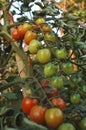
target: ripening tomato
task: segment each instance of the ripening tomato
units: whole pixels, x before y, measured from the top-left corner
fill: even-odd
[[[73,124],[72,124],[68,122],[64,123],[63,123],[60,125],[59,126],[57,129],[58,130],[76,130],[76,129]]]
[[[80,130],[86,130],[86,117],[84,117],[80,120],[79,124]]]
[[[48,32],[52,31],[52,27],[48,25],[44,25],[42,28],[42,30],[44,33],[44,35],[47,31]]]
[[[45,107],[38,105],[37,105],[33,107],[30,112],[30,120],[35,122],[39,124],[45,124],[45,118],[44,117],[46,109]]]
[[[40,31],[40,29],[39,25],[33,24],[32,25],[32,29],[38,32]]]
[[[41,63],[46,63],[50,61],[51,57],[51,53],[49,49],[45,48],[43,49],[39,49],[37,53],[37,60]]]
[[[62,77],[60,76],[53,76],[50,81],[50,85],[56,87],[57,89],[61,89],[64,85],[64,82]]]
[[[66,103],[62,98],[58,97],[59,98],[53,98],[51,101],[54,105],[58,107],[59,109],[64,110],[66,109]]]
[[[58,108],[50,108],[46,110],[45,113],[45,119],[46,125],[50,127],[51,128],[55,128],[62,123],[64,119],[64,115],[62,111]]]
[[[37,38],[37,34],[35,32],[28,30],[25,34],[24,38],[24,42],[28,45],[32,40]]]
[[[29,43],[28,50],[29,50],[31,54],[33,54],[37,53],[38,49],[42,46],[42,43],[39,41],[35,39],[33,40]]]
[[[38,98],[31,98],[33,99],[33,103],[37,105],[38,104],[40,103],[40,99]]]
[[[11,31],[11,35],[13,38],[13,39],[17,40],[21,39],[20,38],[17,28],[13,28]]]
[[[30,112],[33,106],[36,105],[33,100],[33,98],[26,97],[24,98],[23,99],[21,105],[21,107],[23,112],[28,115]]]
[[[20,38],[23,38],[26,32],[30,29],[31,29],[31,25],[27,23],[25,23],[23,24],[18,26],[17,28]]]
[[[44,76],[46,77],[50,77],[54,75],[56,73],[57,69],[56,65],[50,62],[46,64],[45,63],[44,70]]]
[[[44,18],[40,17],[41,18],[37,18],[35,22],[36,24],[42,26],[40,27],[44,26],[45,20]]]

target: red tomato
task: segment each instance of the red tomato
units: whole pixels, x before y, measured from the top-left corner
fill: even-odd
[[[34,105],[35,104],[39,104],[40,103],[40,99],[38,98],[33,98]]]
[[[33,107],[30,112],[30,120],[35,122],[39,124],[45,124],[45,118],[44,117],[46,109],[47,108],[37,105]]]
[[[21,39],[22,38],[24,37],[23,29],[23,25],[19,25],[17,29],[18,31],[18,33]]]
[[[26,114],[28,115],[30,112],[32,108],[35,104],[33,100],[33,98],[26,97],[24,98],[23,99],[21,105],[22,111]]]
[[[54,105],[58,107],[59,109],[64,110],[66,109],[66,105],[65,101],[61,98],[53,98],[51,101]]]
[[[17,40],[21,39],[20,38],[17,28],[13,28],[11,31],[11,35],[13,38],[13,39]]]
[[[54,96],[57,96],[59,92],[58,89],[54,88],[56,89],[52,89],[47,95],[49,99],[50,98]]]
[[[49,80],[44,80],[46,81],[43,80],[39,83],[43,86],[48,86],[49,84]]]

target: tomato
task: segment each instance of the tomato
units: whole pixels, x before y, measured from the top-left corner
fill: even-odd
[[[56,41],[56,37],[55,34],[50,33],[46,33],[44,36],[45,40],[51,42],[55,42]]]
[[[62,71],[66,74],[70,74],[73,73],[74,68],[73,70],[73,64],[69,62],[66,63],[63,63],[61,67],[62,67]]]
[[[86,130],[86,117],[84,117],[80,120],[79,124],[80,130]]]
[[[79,103],[81,98],[79,93],[73,93],[75,94],[71,94],[70,99],[71,103],[74,104],[78,104]]]
[[[30,120],[35,122],[39,124],[45,124],[45,120],[44,116],[45,114],[46,108],[39,105],[37,105],[33,107],[30,112]]]
[[[42,28],[42,30],[44,33],[52,31],[52,30],[51,26],[48,25],[44,25]]]
[[[41,18],[37,18],[35,22],[36,24],[41,26],[42,27],[44,25],[45,21],[45,19],[40,17]]]
[[[35,104],[39,104],[40,103],[40,99],[38,98],[33,98],[33,103]]]
[[[50,108],[46,110],[45,113],[45,119],[46,125],[50,127],[51,128],[55,128],[62,123],[64,119],[64,115],[62,111],[58,108]]]
[[[61,89],[64,85],[64,82],[62,77],[58,76],[53,76],[50,81],[50,85],[56,87],[57,89]]]
[[[58,107],[59,109],[64,110],[66,109],[66,103],[63,99],[59,97],[60,98],[53,98],[51,101],[54,105]]]
[[[17,40],[21,39],[20,38],[17,28],[13,28],[11,31],[11,35],[13,38],[13,39]]]
[[[27,23],[25,23],[23,24],[18,26],[17,28],[20,38],[23,38],[25,34],[31,27],[31,25]]]
[[[32,24],[32,29],[38,32],[40,31],[40,27],[38,25],[34,24]]]
[[[44,75],[45,77],[49,77],[53,76],[56,72],[57,68],[54,64],[49,62],[50,63],[45,64],[44,69]]]
[[[66,122],[67,123],[63,123],[60,125],[59,126],[57,129],[58,130],[76,130],[76,129],[73,125],[73,124]]]
[[[28,48],[30,52],[30,53],[34,54],[37,53],[38,49],[42,46],[42,43],[37,40],[33,39],[35,40],[32,40],[29,44]]]
[[[66,59],[67,57],[67,53],[65,49],[63,48],[61,49],[57,49],[55,52],[55,54],[56,58],[61,59]]]
[[[26,97],[24,98],[23,99],[21,105],[22,111],[26,114],[28,115],[30,112],[32,108],[35,104],[32,98]]]
[[[49,84],[49,80],[44,80],[46,81],[43,80],[39,83],[43,86],[48,86]]]
[[[38,50],[37,54],[37,58],[40,63],[46,63],[50,61],[51,57],[51,53],[49,49],[46,48]]]
[[[55,89],[51,89],[50,92],[47,93],[48,98],[50,98],[54,96],[57,96],[59,92],[58,89],[54,88]]]
[[[24,42],[28,45],[32,40],[37,38],[37,34],[35,32],[28,30],[25,34],[24,38]]]

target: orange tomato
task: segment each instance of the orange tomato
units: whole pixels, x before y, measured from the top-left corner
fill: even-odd
[[[37,34],[35,32],[28,30],[25,34],[24,38],[24,42],[28,45],[32,40],[37,38]]]
[[[55,128],[62,123],[64,119],[64,115],[62,111],[58,108],[50,108],[46,110],[45,113],[45,119],[46,125],[50,127],[51,128]]]
[[[37,105],[33,107],[30,112],[30,120],[35,122],[39,124],[45,124],[45,120],[44,116],[45,114],[46,108],[39,105]]]

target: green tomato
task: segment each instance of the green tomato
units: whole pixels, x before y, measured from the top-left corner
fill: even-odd
[[[68,62],[67,63],[63,63],[61,67],[62,67],[62,71],[66,74],[70,74],[73,73],[74,70],[73,65],[72,63]]]
[[[81,120],[79,123],[80,130],[86,130],[86,117],[85,117],[82,119]]]
[[[70,96],[70,100],[72,104],[78,104],[79,103],[81,98],[79,93],[75,93]]]
[[[62,77],[54,76],[51,78],[50,84],[58,89],[60,89],[64,86],[64,82]]]
[[[60,125],[59,126],[57,129],[58,130],[76,130],[76,128],[72,125],[74,124],[68,123],[63,123]]]
[[[44,70],[44,75],[45,77],[49,77],[53,76],[56,72],[57,71],[57,67],[52,63],[47,63],[46,65],[45,63]]]
[[[62,49],[58,49],[55,51],[55,55],[57,59],[66,59],[67,57],[67,53],[65,49],[63,47]]]
[[[51,53],[49,49],[45,48],[46,49],[41,49],[37,51],[37,59],[40,63],[44,64],[42,63],[46,63],[50,61],[51,57]]]
[[[55,42],[56,41],[56,37],[55,34],[50,33],[46,33],[44,36],[44,37],[46,41]]]
[[[37,53],[37,52],[42,45],[41,42],[40,42],[37,40],[32,40],[29,45],[28,48],[30,52],[30,53],[34,54]]]

